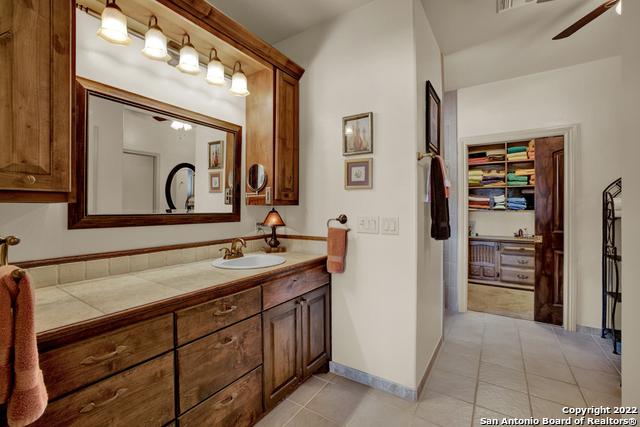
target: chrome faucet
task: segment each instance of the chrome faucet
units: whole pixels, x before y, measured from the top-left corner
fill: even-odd
[[[231,248],[221,248],[220,251],[224,251],[223,259],[227,260],[228,259],[233,259],[240,258],[244,256],[242,249],[243,247],[246,248],[246,241],[241,238],[234,238],[231,243]]]

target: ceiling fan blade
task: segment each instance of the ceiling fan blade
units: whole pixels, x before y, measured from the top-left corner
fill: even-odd
[[[553,38],[553,40],[557,40],[567,38],[603,14],[608,10],[616,5],[620,0],[608,0],[580,19],[560,33]]]

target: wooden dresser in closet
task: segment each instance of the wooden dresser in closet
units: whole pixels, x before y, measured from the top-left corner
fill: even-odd
[[[535,251],[534,244],[532,239],[481,236],[481,237],[469,237],[469,281],[473,283],[522,288],[527,289],[533,289],[535,282]]]

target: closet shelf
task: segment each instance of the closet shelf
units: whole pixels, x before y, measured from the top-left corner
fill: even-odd
[[[504,165],[505,163],[505,161],[503,160],[501,161],[494,161],[477,164],[468,164],[469,168],[472,168],[477,166],[494,165]]]

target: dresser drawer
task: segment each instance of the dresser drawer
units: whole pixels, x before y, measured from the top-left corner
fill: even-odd
[[[261,311],[261,291],[259,286],[249,290],[214,300],[176,312],[176,320],[177,340],[179,345],[181,345],[257,314]]]
[[[265,310],[295,298],[320,287],[330,283],[331,278],[325,266],[319,266],[299,273],[288,276],[263,284],[263,306]]]
[[[521,269],[504,267],[505,268],[501,268],[501,281],[504,282],[518,283],[520,284],[535,285],[535,274],[534,270]]]
[[[503,243],[500,245],[500,249],[503,254],[512,254],[530,256],[534,256],[535,252],[535,248],[533,244],[523,243]]]
[[[173,354],[167,354],[88,387],[49,404],[42,418],[31,426],[62,427],[142,426],[160,427],[170,423],[174,418],[174,383]]]
[[[501,256],[501,266],[509,266],[527,269],[535,269],[535,257],[532,255],[524,255],[504,253]]]
[[[143,322],[41,354],[40,363],[50,399],[54,399],[63,394],[128,368],[134,365],[154,357],[173,348],[173,319],[171,314]]]
[[[179,418],[179,427],[200,427],[205,426],[228,427],[241,427],[253,425],[262,413],[262,368],[260,367],[246,375]]]
[[[258,315],[191,343],[178,350],[179,397],[180,407],[180,412],[184,412],[212,395],[253,369],[262,364],[262,316]]]

